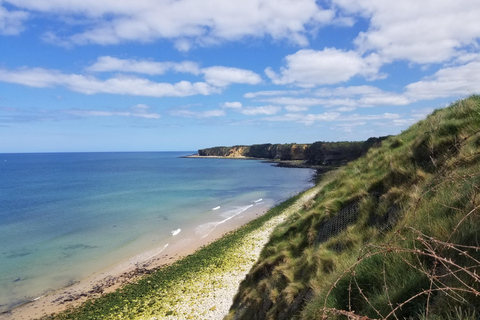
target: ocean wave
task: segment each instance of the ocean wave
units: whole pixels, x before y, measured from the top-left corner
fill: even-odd
[[[254,206],[252,205],[247,205],[249,206],[235,207],[234,208],[221,213],[220,216],[225,219],[227,219],[224,221],[226,221],[242,213],[252,207]],[[224,222],[223,220],[222,224]]]
[[[173,237],[174,236],[180,233],[181,231],[181,229],[179,228],[175,230],[174,229],[171,233]]]
[[[218,206],[211,209],[214,211],[217,210],[221,208],[222,207]]]
[[[143,252],[131,258],[127,261],[120,264],[114,269],[114,272],[123,271],[130,267],[134,266],[140,263],[146,262],[151,259],[163,252],[169,245],[168,243],[161,247],[155,248],[151,250]]]
[[[253,201],[256,205],[257,204],[263,201],[263,198],[258,199]]]
[[[210,222],[208,223],[207,223],[197,226],[195,230],[196,235],[204,237],[206,236],[215,229],[218,224],[220,224],[220,222]]]
[[[249,206],[237,207],[234,209],[223,212],[221,215],[224,219],[220,221],[211,222],[200,225],[195,229],[195,233],[203,238],[204,237],[208,236],[217,226],[224,223],[238,215],[244,212],[250,208],[254,206],[252,205],[247,205]]]

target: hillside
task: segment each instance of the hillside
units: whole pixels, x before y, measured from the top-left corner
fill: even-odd
[[[310,166],[314,166],[335,167],[343,165],[364,155],[372,146],[376,146],[387,137],[381,137],[377,138],[371,137],[367,141],[353,142],[316,142],[312,144],[298,144],[294,143],[288,144],[260,144],[248,146],[243,145],[228,147],[217,147],[202,149],[198,150],[198,156],[205,156],[222,157],[233,158],[253,158],[268,159],[286,161],[298,161],[302,164]]]
[[[336,170],[323,174],[317,185],[304,194],[291,198],[253,221],[179,261],[154,271],[133,283],[62,313],[49,316],[43,319],[218,319],[225,313],[232,298],[225,290],[233,283],[231,276],[235,274],[241,282],[226,319],[306,319],[479,319],[480,312],[480,96],[473,96],[434,113],[397,136],[390,137],[362,157]],[[251,254],[262,246],[261,253]]]
[[[365,156],[323,176],[318,194],[298,212],[277,228],[262,251],[259,259],[241,284],[227,319],[374,319],[479,319],[480,310],[480,96],[473,96],[435,112],[399,135],[384,140],[381,147],[370,149]]]

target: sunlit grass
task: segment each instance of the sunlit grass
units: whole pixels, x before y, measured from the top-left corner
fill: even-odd
[[[330,318],[344,319],[358,315],[370,318],[414,319],[424,317],[429,318],[468,319],[477,314],[480,304],[477,272],[480,272],[480,195],[480,96],[472,96],[445,109],[436,111],[426,119],[417,123],[399,135],[385,140],[380,148],[373,148],[363,157],[324,177],[321,182],[323,186],[313,203],[276,230],[264,253],[263,259],[269,263],[257,280],[262,283],[263,289],[275,293],[275,303],[258,316],[262,306],[248,299],[256,290],[256,282],[243,282],[228,319],[245,319],[319,319],[326,314]],[[342,215],[347,219],[348,207],[358,203],[354,223],[341,225]],[[307,289],[314,293],[303,303],[293,308],[295,298]],[[289,262],[281,259],[270,260],[272,256],[278,256],[281,247],[283,257],[290,255],[284,250],[290,250],[296,258]],[[319,233],[332,232],[328,241],[317,242]],[[328,231],[337,222],[339,232]],[[454,314],[450,310],[461,310]]]

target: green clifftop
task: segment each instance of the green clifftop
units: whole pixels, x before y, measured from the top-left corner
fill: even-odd
[[[321,189],[314,199],[275,230],[257,262],[241,284],[227,319],[425,319],[478,319],[480,313],[480,96],[473,96],[434,113],[399,135],[386,139],[379,148],[373,148],[364,156],[335,171],[325,174],[320,182]],[[326,161],[321,156],[317,161]]]
[[[288,144],[262,144],[247,146],[243,145],[228,147],[216,147],[197,150],[199,156],[207,156],[237,158],[255,158],[279,160],[285,161],[294,160],[301,160],[308,165],[333,166],[338,166],[343,165],[363,155],[373,146],[379,146],[381,141],[385,140],[388,137],[381,137],[377,138],[371,138],[363,142],[316,142],[312,144],[298,144],[294,143]]]

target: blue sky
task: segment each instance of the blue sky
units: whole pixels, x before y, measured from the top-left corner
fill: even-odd
[[[0,0],[0,152],[155,151],[192,150],[219,145],[364,140],[370,137],[399,133],[437,108],[443,107],[456,100],[480,92],[480,6],[477,0],[406,0],[398,1],[376,0],[246,0],[240,1],[198,0]]]

